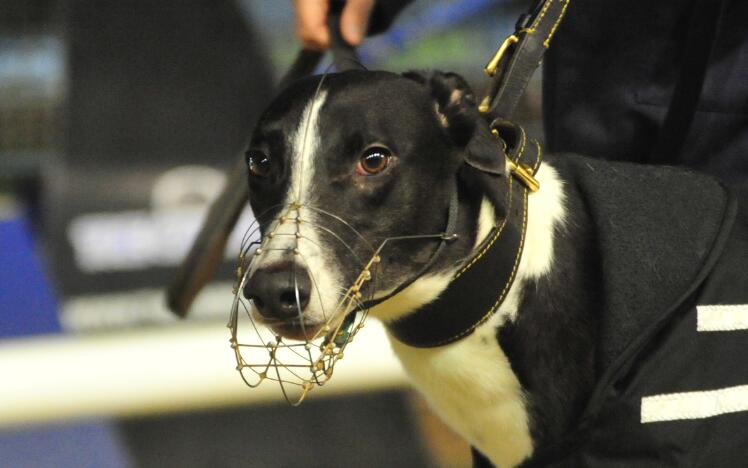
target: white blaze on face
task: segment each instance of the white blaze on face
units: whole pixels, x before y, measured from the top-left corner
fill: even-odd
[[[286,197],[286,204],[309,202],[311,193],[315,164],[320,142],[319,125],[319,116],[320,110],[326,100],[327,92],[321,89],[307,105],[301,115],[301,119],[295,133],[289,137],[289,143],[292,150],[289,192]]]
[[[319,132],[319,115],[327,95],[326,91],[319,91],[303,110],[296,131],[288,136],[290,173],[288,191],[285,197],[280,219],[272,223],[267,232],[273,234],[267,237],[262,247],[263,253],[252,264],[250,275],[258,268],[282,262],[294,261],[301,267],[306,268],[312,281],[312,289],[309,304],[303,312],[307,321],[320,323],[329,320],[334,313],[342,291],[342,277],[331,252],[325,250],[318,226],[324,226],[326,220],[320,218],[320,214],[306,206],[314,204],[315,196],[313,192],[316,162],[319,157],[319,146],[321,136]],[[329,236],[325,236],[325,240],[329,240]]]

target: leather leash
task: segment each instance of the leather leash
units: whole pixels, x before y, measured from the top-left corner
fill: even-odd
[[[521,15],[515,26],[515,32],[505,39],[484,69],[487,75],[492,78],[485,95],[478,109],[483,113],[488,113],[503,119],[511,119],[531,77],[540,64],[548,47],[563,18],[570,0],[540,0],[528,13]]]

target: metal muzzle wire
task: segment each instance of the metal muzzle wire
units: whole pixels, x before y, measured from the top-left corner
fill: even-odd
[[[444,241],[446,233],[393,237],[385,239],[375,248],[348,222],[336,215],[318,207],[293,203],[288,205],[274,207],[260,215],[247,230],[242,242],[234,287],[234,295],[228,327],[231,333],[230,342],[236,357],[236,367],[245,383],[254,389],[266,380],[277,382],[285,399],[293,406],[299,405],[314,388],[325,385],[332,377],[336,363],[343,358],[345,350],[364,326],[370,305],[376,303],[377,278],[383,250],[393,241],[434,240]],[[315,325],[314,331],[305,329],[306,322],[294,269],[292,273],[298,317],[278,323],[293,324],[302,329],[304,339],[287,339],[272,331],[267,325],[273,324],[259,317],[252,301],[245,298],[243,292],[253,272],[252,261],[273,253],[293,256],[294,262],[306,268],[311,279],[312,293],[322,306],[322,297],[331,293],[320,289],[319,272],[313,269],[305,253],[313,249],[320,251],[324,246],[336,243],[342,245],[346,254],[344,261],[355,262],[358,273],[350,286],[331,292],[338,296],[334,307],[322,311],[325,323]],[[271,241],[279,236],[286,236],[292,241],[281,247],[273,247]],[[362,252],[356,252],[347,239],[356,238]],[[267,212],[280,209],[280,215],[271,220],[267,219]],[[263,237],[259,236],[261,223],[269,225]],[[315,232],[320,237],[315,241],[309,232]],[[331,226],[340,226],[344,232],[338,232]]]
[[[263,238],[258,239],[261,216],[248,229],[242,242],[230,318],[228,325],[231,331],[230,341],[237,360],[237,369],[248,386],[255,387],[266,380],[277,381],[286,400],[293,405],[299,405],[312,389],[325,384],[332,377],[335,363],[343,357],[345,349],[363,326],[368,311],[361,308],[363,292],[366,283],[373,281],[380,258],[360,234],[342,219],[322,209],[295,203],[281,207],[280,216],[268,223],[268,229]],[[287,339],[266,328],[267,320],[259,320],[251,302],[242,295],[252,272],[251,261],[279,250],[286,251],[279,253],[293,256],[294,262],[306,268],[311,279],[312,294],[323,308],[324,324],[315,324],[315,331],[305,329],[306,321],[300,299],[300,294],[294,268],[292,273],[298,317],[285,321],[300,328],[305,338],[300,340]],[[310,234],[311,230],[324,239],[324,243],[336,242],[344,246],[349,261],[357,262],[360,272],[354,282],[344,290],[338,291],[339,299],[332,310],[325,310],[321,297],[332,292],[320,290],[319,272],[313,270],[304,252],[324,249]],[[358,237],[369,251],[368,260],[363,261],[345,239],[352,235]],[[273,247],[271,241],[279,236],[289,236],[291,243],[285,242],[282,247]],[[338,234],[330,225],[341,225],[349,232]],[[316,222],[313,218],[321,218],[325,222]],[[316,215],[304,217],[303,212]]]

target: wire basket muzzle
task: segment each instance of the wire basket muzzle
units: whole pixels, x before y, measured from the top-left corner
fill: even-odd
[[[231,331],[230,343],[235,353],[237,369],[248,386],[257,387],[265,381],[277,382],[286,400],[293,405],[299,405],[311,390],[328,382],[332,376],[336,362],[343,358],[345,349],[364,325],[368,312],[362,305],[373,296],[381,249],[375,249],[347,222],[335,215],[317,207],[294,203],[265,210],[248,229],[242,242],[234,287],[234,295],[228,327]],[[289,272],[294,291],[297,315],[284,321],[301,330],[301,337],[289,338],[273,331],[272,322],[261,317],[252,301],[244,297],[244,291],[259,264],[281,258],[291,259],[292,267]],[[326,257],[324,250],[331,245],[346,254],[336,257],[337,261],[350,262],[349,270],[360,271],[349,285],[341,286],[343,280],[330,281],[330,267],[319,260]],[[317,309],[314,325],[308,327],[309,321],[304,309],[297,272],[303,269],[311,281],[310,306]],[[266,214],[271,211],[279,213],[274,219],[268,219]],[[266,226],[264,235],[260,237],[260,225]],[[352,244],[358,246],[358,253]]]

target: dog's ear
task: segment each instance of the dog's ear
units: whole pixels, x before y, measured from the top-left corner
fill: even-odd
[[[435,103],[435,112],[445,131],[455,145],[462,149],[466,163],[482,171],[497,175],[503,175],[505,171],[505,163],[503,151],[500,145],[492,135],[488,124],[478,110],[475,94],[464,79],[455,73],[434,72],[430,75],[425,75],[421,73],[409,72],[402,75],[429,88],[430,93]]]
[[[435,103],[435,109],[439,121],[452,142],[458,147],[463,155],[464,163],[458,172],[468,189],[480,191],[491,199],[495,206],[503,206],[504,200],[497,178],[505,175],[506,167],[504,152],[500,142],[492,135],[488,123],[478,110],[475,94],[464,79],[455,73],[435,72],[429,75],[413,72],[409,72],[402,75],[429,88],[429,92]]]

